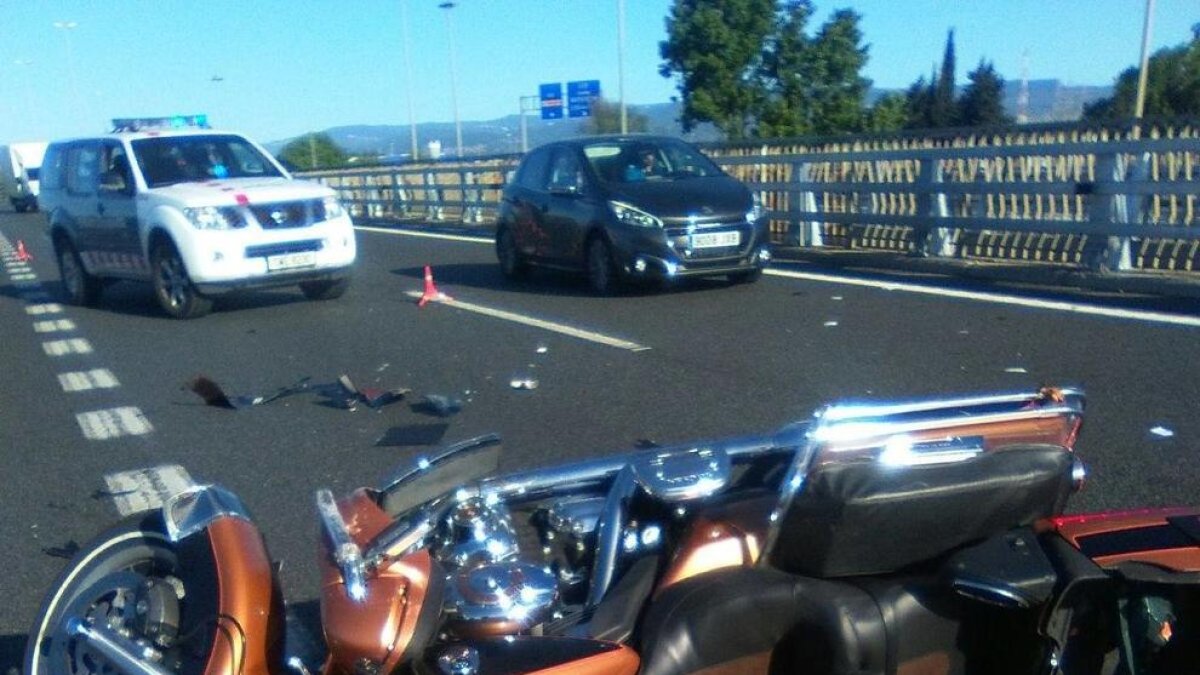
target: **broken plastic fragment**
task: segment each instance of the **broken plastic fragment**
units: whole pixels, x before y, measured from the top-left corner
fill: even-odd
[[[839,325],[839,322],[835,320],[830,320],[832,321],[827,321],[823,323],[824,327],[835,327]]]
[[[463,405],[462,400],[455,397],[431,394],[424,397],[423,400],[413,405],[412,409],[416,412],[435,415],[441,417],[448,417],[461,411]]]
[[[548,353],[548,347],[543,344],[539,344],[536,349],[536,354],[544,354]]]
[[[294,384],[280,388],[271,394],[263,396],[229,396],[220,385],[210,378],[204,375],[198,375],[184,385],[205,400],[206,405],[237,410],[267,403],[307,390],[310,377],[303,377]]]
[[[73,540],[68,540],[64,545],[60,546],[46,547],[42,548],[42,552],[52,557],[71,559],[79,552],[80,548],[79,544]]]
[[[1019,374],[1025,374],[1029,371],[1023,367],[1007,367],[1004,372],[1008,373]]]
[[[510,388],[518,390],[530,390],[537,389],[539,384],[537,380],[531,377],[525,376],[514,376],[510,382]]]
[[[350,407],[352,408],[355,399],[364,402],[371,408],[375,409],[387,404],[400,400],[412,390],[404,388],[386,389],[367,387],[357,387],[346,374],[339,377],[338,382],[350,399]]]
[[[1154,436],[1160,438],[1170,438],[1174,436],[1174,431],[1166,427],[1159,425],[1150,428],[1150,433]]]

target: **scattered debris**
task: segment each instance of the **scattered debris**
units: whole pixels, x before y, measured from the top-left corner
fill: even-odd
[[[131,489],[119,490],[112,490],[98,489],[91,494],[91,498],[98,501],[104,499],[115,498],[134,494],[137,490],[132,488]]]
[[[338,379],[338,383],[344,391],[349,403],[347,407],[353,408],[355,403],[361,401],[371,408],[376,409],[388,404],[401,400],[406,395],[411,393],[411,389],[403,388],[387,389],[368,387],[358,387],[350,379],[348,375],[343,374]]]
[[[839,324],[839,322],[835,320],[832,320],[824,322],[824,327],[837,327]]]
[[[831,296],[831,300],[836,301],[841,301],[843,300],[843,296],[839,295],[834,295],[836,296]]]
[[[1005,373],[1020,374],[1024,374],[1028,373],[1027,369],[1023,367],[1009,367],[1004,370]]]
[[[658,442],[648,438],[637,438],[634,443],[634,447],[638,449],[650,449],[662,447]]]
[[[268,395],[260,396],[229,396],[220,385],[210,378],[204,375],[197,375],[184,386],[204,399],[206,405],[237,410],[267,403],[308,390],[309,377],[304,377],[292,385],[283,387]]]
[[[965,329],[963,329],[958,331],[959,336],[960,335],[968,335],[970,334],[969,330]]]
[[[545,344],[539,344],[536,348],[536,354],[544,354],[548,353],[549,349]]]
[[[1159,425],[1151,428],[1150,433],[1155,437],[1164,439],[1171,438],[1175,435],[1174,431],[1164,426]]]
[[[436,445],[440,443],[449,427],[448,423],[430,423],[426,424],[415,424],[393,427],[387,430],[375,443],[376,447],[415,446],[426,445]]]
[[[537,389],[539,385],[538,380],[527,376],[514,376],[510,382],[510,388],[517,390],[530,390]]]
[[[47,547],[42,548],[43,553],[52,557],[71,559],[79,552],[80,548],[79,544],[73,540],[68,540],[64,545]]]
[[[385,370],[390,367],[390,363],[385,362],[380,366],[376,369],[376,372],[382,372]]]
[[[440,417],[449,417],[461,411],[463,404],[461,400],[455,397],[432,394],[424,396],[423,400],[412,405],[411,409],[416,412],[434,415]]]

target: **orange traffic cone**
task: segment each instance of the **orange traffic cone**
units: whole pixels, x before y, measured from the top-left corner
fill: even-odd
[[[18,261],[25,262],[33,261],[33,256],[27,251],[22,239],[17,241],[17,252],[16,257]]]
[[[428,303],[434,301],[439,301],[452,300],[451,297],[439,291],[436,287],[433,278],[430,265],[424,266],[424,291],[418,303],[418,307],[423,307]]]

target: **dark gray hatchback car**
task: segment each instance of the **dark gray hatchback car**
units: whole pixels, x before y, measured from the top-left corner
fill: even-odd
[[[584,138],[547,144],[528,153],[504,191],[497,225],[496,250],[503,273],[510,278],[520,277],[533,265],[585,271],[594,291],[610,293],[624,281],[641,278],[669,281],[690,276],[726,275],[734,282],[755,282],[769,261],[765,211],[745,185],[725,173],[696,148],[676,138],[632,135]]]

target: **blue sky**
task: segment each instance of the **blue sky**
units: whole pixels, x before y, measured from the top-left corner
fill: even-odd
[[[243,131],[264,142],[315,130],[347,124],[407,124],[410,89],[417,121],[452,121],[446,11],[438,8],[439,0],[0,0],[0,142],[61,137],[103,131],[112,117],[208,112],[215,126]],[[1141,0],[875,0],[837,3],[817,1],[817,25],[835,7],[850,6],[859,12],[871,56],[865,74],[881,87],[905,87],[940,60],[947,29],[955,28],[960,84],[981,57],[991,59],[1006,79],[1020,78],[1022,53],[1027,51],[1031,79],[1056,78],[1072,84],[1110,84],[1119,71],[1137,62],[1144,4]],[[452,13],[459,76],[458,99],[462,120],[486,120],[517,112],[519,96],[536,94],[539,82],[600,79],[606,96],[617,97],[617,0],[459,0]],[[626,0],[626,100],[630,103],[662,103],[676,93],[673,82],[658,75],[658,46],[671,0]],[[1177,45],[1191,37],[1190,26],[1200,21],[1198,0],[1156,0],[1153,46]],[[410,87],[404,65],[402,10],[407,7],[413,79]],[[70,30],[54,28],[55,21],[78,24]]]

